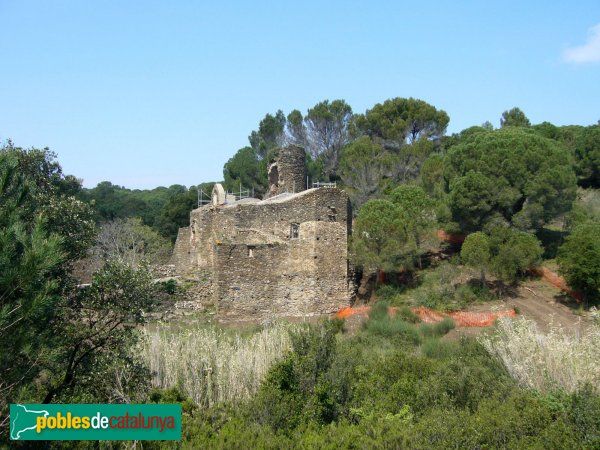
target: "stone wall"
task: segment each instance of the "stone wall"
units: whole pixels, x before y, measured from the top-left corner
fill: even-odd
[[[195,256],[192,252],[191,233],[191,227],[183,227],[178,230],[178,234],[173,251],[171,262],[175,267],[177,274],[186,274],[194,269],[193,261]]]
[[[347,238],[351,228],[348,197],[345,192],[335,188],[312,189],[293,195],[285,195],[254,203],[237,203],[220,207],[206,206],[192,211],[190,228],[180,230],[173,259],[179,273],[192,274],[196,271],[209,270],[213,272],[214,294],[219,317],[238,320],[252,320],[277,316],[302,316],[329,313],[349,304],[349,284],[347,258]],[[190,244],[179,243],[181,238]],[[296,230],[297,236],[291,231]]]

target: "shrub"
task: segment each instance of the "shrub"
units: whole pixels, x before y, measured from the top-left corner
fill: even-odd
[[[401,315],[397,313],[393,318],[389,314],[389,310],[388,303],[383,301],[378,301],[373,306],[369,312],[369,320],[364,323],[364,328],[370,333],[383,336],[390,337],[394,336],[399,337],[414,345],[418,345],[421,341],[417,328],[411,323],[405,321]]]
[[[346,331],[345,326],[345,319],[343,319],[335,317],[336,318],[334,318],[330,320],[332,329],[333,329],[335,333],[342,333]]]
[[[345,397],[343,385],[351,382],[338,367],[332,367],[336,360],[337,350],[336,334],[338,330],[333,322],[327,321],[316,326],[312,326],[291,333],[292,338],[293,352],[273,367],[269,372],[258,394],[249,405],[247,412],[248,417],[275,430],[291,430],[303,423],[328,424],[337,418],[339,405]],[[326,375],[333,370],[337,376],[331,378]]]
[[[164,292],[170,295],[174,295],[177,291],[177,281],[173,279],[168,279],[170,280],[160,282],[160,289]]]
[[[182,411],[185,413],[190,413],[196,409],[196,406],[190,398],[185,396],[176,386],[165,390],[154,388],[149,392],[149,400],[153,403],[169,404],[178,403],[182,405]]]
[[[438,336],[442,336],[446,334],[450,331],[455,328],[455,324],[453,320],[449,318],[445,318],[440,322],[439,322],[434,325],[434,331]]]
[[[387,318],[389,314],[389,304],[387,301],[379,300],[372,306],[368,314],[370,320],[381,320]]]
[[[403,292],[403,288],[389,284],[381,284],[377,286],[376,291],[377,297],[379,301],[383,301],[392,302],[394,298]]]
[[[600,448],[600,397],[593,389],[591,385],[587,384],[573,395],[568,409],[568,414],[570,421],[577,432],[583,437],[583,441],[591,448]]]
[[[407,306],[400,307],[397,311],[396,315],[403,320],[410,323],[415,324],[421,322],[421,319],[413,312],[411,308]]]
[[[400,318],[392,318],[388,317],[380,320],[369,320],[366,324],[366,330],[371,333],[381,335],[381,336],[392,337],[397,336],[402,338],[408,342],[414,345],[420,344],[421,340],[418,329],[413,324],[406,322]]]
[[[424,355],[430,358],[437,359],[443,359],[447,358],[455,353],[455,346],[453,343],[435,338],[428,338],[422,343],[421,350]]]
[[[469,282],[469,283],[460,285],[457,289],[455,295],[459,303],[466,305],[479,301],[487,301],[492,299],[492,295],[487,285],[482,285],[479,283]]]
[[[444,306],[451,300],[451,296],[447,296],[442,293],[430,290],[423,289],[416,292],[415,296],[416,304],[419,306],[423,306],[430,309],[445,309]]]

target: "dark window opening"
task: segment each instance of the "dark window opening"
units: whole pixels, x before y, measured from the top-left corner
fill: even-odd
[[[273,164],[270,168],[268,175],[270,185],[274,185],[277,186],[279,183],[279,179],[278,168],[277,164]]]
[[[336,220],[337,222],[337,211],[335,207],[331,206],[328,207],[329,210],[328,215],[329,221],[335,222]]]
[[[253,258],[254,256],[254,251],[255,247],[253,246],[249,246],[247,247],[248,251],[248,257]]]
[[[297,223],[292,223],[290,227],[290,239],[298,239],[299,237],[299,226],[301,226]]]

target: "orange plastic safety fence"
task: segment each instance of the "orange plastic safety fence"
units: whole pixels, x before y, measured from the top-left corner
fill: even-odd
[[[567,284],[564,278],[552,271],[546,267],[541,266],[541,267],[532,268],[530,271],[539,276],[550,284],[559,289],[565,292],[570,296],[579,302],[581,302],[583,298],[582,294],[578,292],[572,290]]]
[[[353,315],[367,315],[370,310],[370,306],[363,306],[361,307],[348,307],[340,309],[336,314],[335,313],[336,318],[344,319]]]
[[[483,327],[490,326],[500,317],[515,317],[517,312],[513,309],[495,312],[471,312],[461,311],[446,313],[436,311],[423,307],[416,307],[411,310],[425,323],[436,323],[441,321],[448,316],[455,321],[456,325],[463,327]],[[349,307],[339,310],[335,316],[343,319],[355,315],[367,315],[370,310],[370,306],[362,306],[353,308]],[[395,314],[397,308],[390,308],[390,314]]]

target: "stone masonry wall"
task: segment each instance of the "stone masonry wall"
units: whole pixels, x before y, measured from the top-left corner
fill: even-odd
[[[172,255],[171,262],[175,267],[177,274],[186,274],[195,268],[193,262],[194,256],[192,253],[190,227],[183,227],[178,230],[178,234]]]
[[[195,258],[174,256],[174,262],[180,261],[177,272],[211,269],[214,275],[214,293],[219,317],[238,320],[287,316],[302,316],[333,312],[349,304],[347,253],[347,238],[350,228],[349,202],[345,192],[334,188],[310,189],[283,200],[274,199],[253,204],[239,204],[218,208],[206,206],[191,212],[191,226],[188,230],[189,251]],[[186,238],[186,232],[181,230],[175,252],[186,252],[186,246],[179,244],[179,238]],[[298,238],[291,238],[292,223],[298,226]]]

